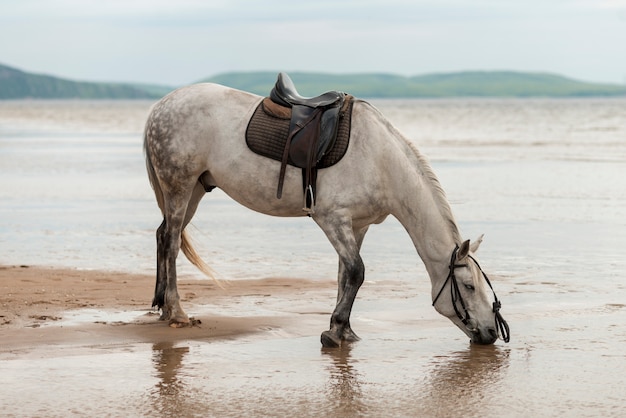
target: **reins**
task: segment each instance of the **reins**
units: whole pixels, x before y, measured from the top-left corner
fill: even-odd
[[[457,244],[452,253],[449,265],[449,272],[447,277],[437,295],[432,302],[433,307],[441,295],[448,281],[452,281],[450,287],[452,304],[456,314],[463,324],[468,326],[470,317],[459,289],[455,273],[455,268],[468,267],[468,264],[457,264],[455,263],[459,247]],[[467,255],[477,266],[492,292],[494,296],[494,301],[492,305],[492,311],[495,316],[495,321],[498,334],[506,344],[510,341],[510,333],[509,326],[500,313],[501,303],[498,299],[496,294],[489,279],[482,269],[477,261],[471,255]],[[462,314],[457,305],[457,301],[461,305],[464,315]]]

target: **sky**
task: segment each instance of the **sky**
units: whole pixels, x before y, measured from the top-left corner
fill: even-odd
[[[31,72],[84,81],[140,82],[176,86],[192,83],[220,73],[234,71],[309,71],[333,73],[391,73],[405,76],[471,70],[507,70],[555,73],[586,81],[626,84],[626,0],[306,0],[0,0],[0,63]]]

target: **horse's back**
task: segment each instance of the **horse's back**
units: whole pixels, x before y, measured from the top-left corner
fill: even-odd
[[[155,104],[146,125],[146,154],[152,161],[160,178],[170,178],[172,182],[185,178],[195,182],[201,177],[204,186],[220,188],[238,202],[256,211],[279,216],[302,216],[302,170],[288,166],[282,199],[275,198],[280,163],[252,152],[246,145],[245,135],[249,120],[263,97],[215,84],[196,84],[176,90]],[[372,201],[377,201],[384,190],[385,171],[389,165],[386,155],[394,149],[385,139],[388,135],[385,120],[368,104],[358,100],[354,103],[350,142],[342,160],[334,166],[320,170],[318,177],[318,197],[315,210],[322,211],[326,205],[331,212],[342,206],[360,207],[368,213]]]

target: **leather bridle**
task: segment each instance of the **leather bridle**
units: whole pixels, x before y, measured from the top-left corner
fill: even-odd
[[[457,264],[456,260],[459,247],[457,244],[452,253],[449,265],[449,272],[447,277],[437,295],[432,302],[433,307],[441,295],[447,283],[451,282],[450,288],[453,307],[458,318],[464,325],[469,326],[470,316],[460,291],[455,273],[455,268],[468,267],[468,264]],[[501,303],[498,299],[492,286],[490,281],[476,260],[470,255],[467,256],[475,263],[494,295],[494,301],[492,305],[492,312],[494,313],[498,336],[502,338],[505,343],[510,342],[510,336],[509,327],[507,323],[500,314]],[[460,304],[461,310],[457,305]]]

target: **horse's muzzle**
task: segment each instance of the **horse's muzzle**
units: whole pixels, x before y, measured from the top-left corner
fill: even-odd
[[[483,345],[487,345],[494,344],[498,338],[498,334],[495,328],[485,328],[487,329],[472,331],[471,334],[471,342],[477,344]]]

